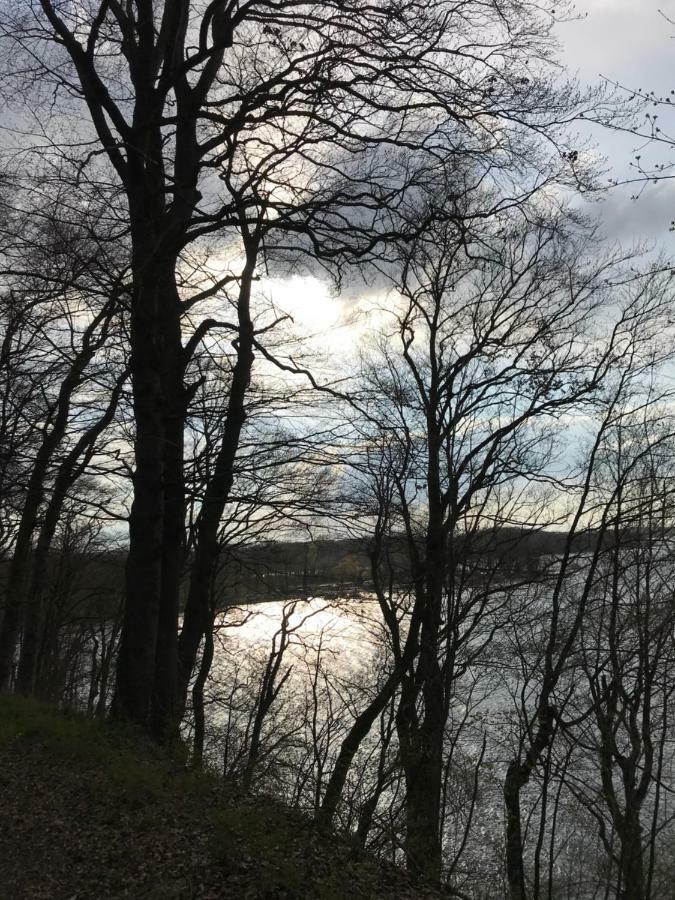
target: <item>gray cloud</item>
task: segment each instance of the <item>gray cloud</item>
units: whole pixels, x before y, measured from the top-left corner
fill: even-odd
[[[577,0],[576,7],[579,19],[558,25],[557,35],[561,45],[562,62],[586,84],[597,84],[602,76],[619,83],[631,90],[653,91],[660,96],[665,96],[675,89],[675,24],[669,24],[661,13],[660,8],[675,21],[675,0]],[[646,185],[636,184],[612,189],[592,210],[601,220],[603,231],[608,238],[630,244],[646,241],[660,245],[672,251],[675,247],[675,237],[669,231],[670,222],[675,218],[675,180]],[[641,162],[648,168],[663,163],[667,165],[675,162],[675,149],[664,144],[644,144],[638,138],[596,127],[590,131],[590,137],[607,161],[609,175],[621,180],[635,176],[637,172],[631,165],[637,152],[641,154]],[[659,115],[658,123],[665,133],[675,138],[675,109],[662,106],[651,110]],[[640,194],[638,201],[630,198],[636,193]]]

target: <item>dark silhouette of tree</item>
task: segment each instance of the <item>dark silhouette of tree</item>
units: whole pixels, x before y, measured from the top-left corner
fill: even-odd
[[[135,421],[135,471],[125,612],[118,665],[115,714],[147,726],[159,737],[175,732],[176,710],[203,631],[209,570],[215,565],[217,522],[231,485],[255,343],[250,306],[251,285],[260,262],[273,248],[292,251],[301,241],[314,254],[333,260],[348,252],[367,255],[393,227],[391,215],[410,179],[410,153],[433,160],[457,153],[496,152],[504,183],[510,158],[518,163],[530,188],[568,171],[567,157],[544,156],[538,134],[554,142],[562,137],[560,126],[591,101],[572,90],[556,92],[546,66],[549,20],[532,4],[363,3],[153,2],[145,0],[124,6],[110,1],[70,7],[45,0],[3,15],[2,31],[9,53],[25,61],[41,81],[33,95],[54,91],[67,111],[87,112],[89,122],[68,146],[46,129],[54,153],[88,171],[108,196],[123,204],[130,244],[130,365]],[[194,242],[214,233],[241,247],[242,265],[206,288],[208,296],[227,285],[236,285],[238,300],[233,332],[238,347],[220,459],[200,514],[200,538],[179,653],[177,628],[180,572],[184,558],[183,426],[190,389],[184,371],[196,339],[183,343],[182,320],[205,293],[183,296],[179,284],[180,259]],[[521,136],[528,129],[533,139],[527,152]],[[488,30],[495,35],[484,46],[479,39]]]
[[[29,693],[33,689],[40,616],[40,589],[35,581],[44,575],[37,568],[31,577],[33,540],[39,531],[39,558],[44,562],[68,491],[86,470],[104,430],[111,424],[125,375],[123,358],[114,353],[122,321],[123,270],[110,270],[104,252],[96,263],[102,244],[89,234],[86,221],[78,228],[43,209],[40,228],[23,235],[24,254],[19,267],[17,246],[10,277],[16,280],[5,308],[9,316],[4,325],[4,344],[8,375],[11,379],[13,358],[17,374],[6,398],[7,424],[14,437],[27,429],[22,423],[30,409],[30,450],[20,462],[21,509],[17,516],[5,593],[4,614],[0,631],[0,683],[6,689],[11,677],[18,637],[25,625],[18,688]]]
[[[360,407],[363,411],[363,459],[356,462],[370,472],[374,494],[373,582],[390,636],[393,668],[378,697],[359,715],[342,749],[325,800],[324,817],[331,819],[351,757],[396,688],[400,689],[396,718],[400,757],[406,780],[406,852],[409,868],[438,881],[442,864],[440,816],[445,729],[457,682],[489,643],[496,599],[492,590],[471,589],[463,579],[474,531],[501,523],[528,522],[528,503],[524,485],[545,478],[553,446],[554,425],[565,413],[598,403],[618,356],[638,338],[646,340],[664,314],[658,275],[602,330],[606,292],[623,279],[617,258],[593,259],[593,239],[563,217],[529,223],[531,214],[522,206],[523,223],[496,221],[475,250],[457,226],[437,221],[401,249],[400,270],[391,276],[397,295],[366,373]],[[383,539],[392,531],[401,534],[409,581],[406,592],[392,591],[391,565]]]
[[[538,673],[533,689],[520,693],[521,716],[518,754],[509,764],[504,783],[506,810],[506,863],[510,896],[522,900],[529,895],[524,858],[524,844],[522,827],[521,794],[551,747],[557,733],[566,726],[566,708],[575,691],[577,670],[573,665],[587,616],[591,616],[598,577],[605,560],[605,542],[617,525],[615,506],[622,489],[623,478],[601,485],[608,490],[599,496],[595,488],[603,458],[614,433],[622,430],[627,410],[644,408],[644,380],[652,374],[655,360],[666,360],[672,352],[666,335],[662,335],[663,317],[667,315],[662,303],[667,295],[668,273],[658,273],[637,279],[629,288],[624,310],[615,329],[616,340],[625,351],[615,362],[615,374],[609,382],[598,413],[599,421],[584,468],[578,501],[571,520],[567,543],[556,572],[544,618],[543,633],[538,639],[541,650],[534,670]],[[585,553],[574,547],[576,533],[589,527],[593,528],[593,542]],[[630,471],[649,450],[646,446],[631,456]],[[536,869],[533,891],[540,891],[539,873]]]

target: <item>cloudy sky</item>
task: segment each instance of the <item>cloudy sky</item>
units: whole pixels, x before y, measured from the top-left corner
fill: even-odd
[[[668,96],[675,87],[675,0],[577,0],[576,7],[579,19],[558,26],[558,36],[562,46],[562,61],[586,83],[596,83],[602,76],[633,90],[655,91],[658,96]],[[601,214],[606,234],[627,243],[646,240],[660,245],[675,253],[675,234],[669,232],[670,223],[675,217],[675,179],[654,185],[626,187],[612,190],[602,203]],[[639,149],[639,140],[631,136],[619,135],[596,129],[593,138],[618,179],[631,175],[630,162],[636,152],[641,152],[643,161],[670,163],[675,162],[675,147],[666,146]],[[664,132],[675,136],[675,110],[661,106],[653,109]],[[637,203],[629,198],[637,191],[642,191]]]
[[[585,84],[597,84],[605,79],[622,84],[629,90],[655,91],[658,96],[668,96],[675,87],[675,0],[576,0],[577,17],[557,26],[561,62]],[[628,247],[645,244],[656,252],[662,249],[675,257],[675,232],[670,232],[670,223],[675,217],[675,168],[673,181],[663,180],[656,184],[634,184],[613,188],[593,204],[592,212],[600,218],[606,236]],[[354,345],[354,328],[358,331],[360,298],[369,294],[359,282],[355,289],[336,299],[327,283],[318,279],[298,276],[290,279],[268,279],[263,288],[284,311],[291,313],[304,331],[315,335],[315,343],[346,352]],[[636,136],[617,134],[596,126],[589,136],[607,160],[608,174],[621,180],[636,175],[630,165],[641,143]],[[663,107],[654,109],[665,132],[673,135],[673,145],[641,148],[642,161],[675,163],[675,97],[673,93],[673,110]],[[637,191],[641,194],[637,201],[630,199]],[[367,299],[363,308],[369,308]]]

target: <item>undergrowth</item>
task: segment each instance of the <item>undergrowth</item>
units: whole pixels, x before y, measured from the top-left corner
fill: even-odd
[[[148,831],[159,841],[177,839],[183,849],[190,847],[195,834],[204,830],[204,857],[189,878],[197,881],[206,876],[219,887],[209,897],[283,898],[287,900],[376,900],[381,897],[415,898],[432,896],[427,891],[419,892],[403,872],[379,862],[345,839],[318,831],[309,817],[268,798],[247,796],[233,786],[226,786],[214,773],[189,771],[179,755],[166,753],[134,731],[67,712],[30,699],[0,695],[0,749],[21,760],[23,754],[46,761],[50,778],[69,784],[67,777],[79,772],[78,790],[86,792],[88,825],[105,847],[116,835],[120,816],[139,829],[138,840],[147,840]],[[120,881],[119,896],[129,897],[128,874],[108,867],[106,878],[110,892],[96,896],[116,896],[116,878]],[[178,811],[186,823],[176,834],[175,822]],[[163,854],[175,862],[175,851],[168,845]],[[192,890],[171,896],[201,897]],[[172,869],[161,864],[157,877]],[[75,883],[73,896],[90,896],[78,893]],[[158,881],[157,891],[165,891]]]
[[[215,780],[206,772],[196,772],[185,769],[176,753],[164,753],[133,730],[117,724],[102,723],[74,712],[63,711],[34,699],[3,695],[0,699],[0,750],[14,742],[40,744],[53,756],[84,771],[93,771],[101,782],[112,790],[137,802],[144,800],[150,801],[181,793],[200,794],[211,791]]]

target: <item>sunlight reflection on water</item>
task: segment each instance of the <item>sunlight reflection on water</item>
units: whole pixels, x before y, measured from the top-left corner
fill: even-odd
[[[293,633],[289,650],[295,655],[316,652],[320,644],[323,652],[329,653],[341,670],[359,668],[371,661],[378,634],[378,607],[373,597],[341,599],[317,597],[309,600],[270,601],[231,609],[220,614],[216,620],[216,627],[226,644],[238,646],[243,653],[246,649],[269,649],[281,626],[284,609],[290,610],[296,604],[289,617],[288,627]]]

